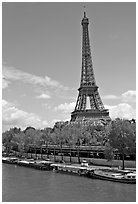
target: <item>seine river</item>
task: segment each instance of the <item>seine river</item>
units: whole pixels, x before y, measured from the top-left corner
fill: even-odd
[[[67,175],[58,173],[55,173],[51,171],[41,171],[33,169],[17,166],[6,164],[2,164],[2,201],[5,202],[128,202],[126,201],[132,202],[136,201],[136,185],[130,184],[124,184],[116,183],[108,181],[96,180],[88,178],[76,176]]]

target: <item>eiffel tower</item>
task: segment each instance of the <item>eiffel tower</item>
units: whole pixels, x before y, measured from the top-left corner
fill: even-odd
[[[84,16],[81,22],[83,34],[82,39],[82,63],[81,78],[80,87],[78,90],[79,92],[76,104],[75,109],[71,114],[71,122],[87,121],[90,120],[94,121],[99,120],[103,120],[110,121],[109,113],[108,109],[105,109],[101,99],[98,91],[98,87],[96,84],[93,68],[92,59],[91,55],[90,44],[88,28],[89,20],[86,16],[86,12],[84,10]],[[89,106],[89,107],[86,106],[90,105]]]

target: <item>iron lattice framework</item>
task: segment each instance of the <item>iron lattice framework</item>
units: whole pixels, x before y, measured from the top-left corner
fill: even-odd
[[[99,94],[94,75],[92,60],[91,55],[90,45],[88,27],[89,21],[87,17],[86,18],[86,14],[84,11],[84,16],[81,23],[82,27],[83,36],[82,37],[82,65],[81,78],[80,87],[78,90],[79,92],[76,104],[75,109],[71,114],[71,122],[76,121],[88,120],[89,119],[96,120],[103,119],[110,120],[109,113],[107,109],[105,109]],[[89,99],[89,108],[88,110],[86,106]]]

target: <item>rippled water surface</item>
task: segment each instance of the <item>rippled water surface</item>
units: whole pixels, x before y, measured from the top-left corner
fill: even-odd
[[[136,185],[130,184],[122,184],[108,181],[96,180],[88,178],[76,176],[62,174],[49,171],[41,171],[33,169],[17,166],[6,164],[2,164],[2,201],[5,202],[38,202],[77,202],[75,201],[82,202],[109,202],[107,201],[114,202],[124,202],[128,201],[131,202],[136,201]]]

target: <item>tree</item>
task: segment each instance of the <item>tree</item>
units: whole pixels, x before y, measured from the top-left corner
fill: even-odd
[[[26,146],[27,148],[26,143],[25,133],[23,132],[21,132],[19,133],[14,137],[14,141],[16,141],[18,145],[18,150],[22,156],[25,152],[26,154]]]
[[[126,120],[121,119],[117,119],[113,121],[112,120],[111,130],[108,139],[108,141],[111,147],[118,150],[118,152],[122,154],[122,169],[124,169],[124,155],[131,151],[135,148],[136,144],[136,133],[135,128],[133,128],[130,122]]]
[[[72,158],[71,156],[72,152],[71,153],[71,148],[76,145],[76,141],[74,144],[74,140],[73,127],[71,126],[64,126],[63,131],[62,129],[63,133],[62,132],[64,139],[65,137],[65,144],[69,147],[70,151],[69,153],[70,159],[70,164],[72,161],[71,157]]]
[[[78,163],[80,163],[80,146],[82,145],[84,138],[83,132],[83,128],[82,124],[81,124],[77,123],[79,124],[74,124],[72,128],[73,128],[72,131],[73,129],[72,135],[73,143],[77,148]]]
[[[55,150],[55,144],[56,146],[58,142],[57,141],[56,133],[54,132],[53,132],[50,134],[51,142],[54,146],[54,161],[56,161]]]
[[[107,159],[107,161],[112,161],[114,158],[114,149],[115,148],[111,147],[109,143],[106,143],[104,153],[105,159]]]
[[[43,129],[42,132],[41,138],[43,146],[44,145],[46,145],[47,157],[49,157],[48,152],[48,146],[51,140],[51,138],[52,128],[46,127],[48,128]]]
[[[15,127],[13,128],[12,128],[9,130],[3,133],[2,134],[2,142],[6,149],[7,154],[9,154],[13,147],[13,145],[14,145],[16,144],[12,142],[14,141],[12,141],[14,136],[19,133],[20,133],[21,129],[20,131],[20,127],[19,129]]]
[[[63,129],[62,128],[64,127],[60,126],[55,128],[54,129],[55,136],[56,138],[56,142],[60,147],[61,160],[63,161],[63,155],[62,148],[65,143],[65,139]]]
[[[24,132],[25,136],[24,140],[25,146],[25,152],[27,152],[32,145],[33,149],[35,149],[35,155],[37,152],[36,153],[37,144],[36,140],[37,136],[37,132],[35,128],[29,127],[27,128],[26,128]]]

